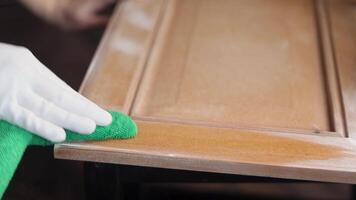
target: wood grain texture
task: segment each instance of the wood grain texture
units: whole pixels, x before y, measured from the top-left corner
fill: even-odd
[[[98,142],[90,142],[60,145],[55,148],[55,156],[59,158],[121,164],[202,171],[248,175],[286,178],[349,183],[356,183],[356,146],[349,140],[338,137],[323,137],[310,135],[266,133],[237,130],[174,124],[145,122],[138,121],[139,134],[136,138],[128,140],[113,140]]]
[[[139,132],[136,139],[122,141],[116,140],[55,145],[56,158],[167,168],[260,176],[346,183],[356,183],[356,143],[346,136],[355,137],[356,123],[355,39],[356,27],[354,6],[349,1],[275,0],[170,0],[150,1],[133,0],[125,2],[117,11],[103,39],[82,87],[82,93],[102,106],[110,109],[119,110],[131,115],[138,122]],[[151,28],[143,30],[132,26],[132,8],[138,8],[153,20]],[[131,42],[142,44],[140,48],[135,48],[124,40],[129,36]]]
[[[248,127],[267,127],[310,130],[311,131],[331,131],[329,119],[325,81],[323,75],[323,68],[320,59],[313,1],[307,0],[303,1],[299,0],[240,1],[228,0],[223,3],[215,0],[182,0],[169,2],[171,11],[167,12],[166,21],[167,25],[162,27],[148,64],[144,79],[133,111],[134,116],[142,116],[191,122],[196,121],[209,122],[220,125],[234,125]]]

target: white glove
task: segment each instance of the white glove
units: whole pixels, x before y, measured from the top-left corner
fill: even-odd
[[[54,142],[59,142],[64,141],[66,136],[63,128],[82,134],[89,134],[95,131],[96,125],[106,126],[110,124],[112,119],[109,113],[79,94],[75,91],[37,60],[33,54],[27,48],[0,43],[0,119],[4,120],[23,128],[39,136]]]

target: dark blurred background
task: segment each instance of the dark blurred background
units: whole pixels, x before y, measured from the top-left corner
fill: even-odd
[[[82,31],[64,31],[54,26],[47,24],[40,19],[34,16],[21,5],[15,1],[5,0],[0,1],[0,42],[8,43],[25,46],[31,50],[39,60],[75,89],[78,89],[102,35],[105,27]],[[294,182],[290,183],[206,183],[202,184],[184,183],[154,183],[140,184],[139,194],[135,196],[140,199],[261,199],[352,199],[351,185],[339,184],[330,184]],[[42,200],[47,199],[65,199],[69,200],[76,199],[85,199],[83,163],[76,161],[57,160],[53,158],[53,147],[29,147],[3,199],[19,200],[28,199]]]

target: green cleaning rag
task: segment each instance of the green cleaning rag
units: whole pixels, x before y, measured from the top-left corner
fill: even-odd
[[[0,121],[0,199],[1,199],[21,159],[24,152],[29,145],[37,145],[41,146],[52,145],[54,144],[31,133],[25,130],[1,120]],[[113,117],[113,121],[111,125],[104,127],[97,127],[94,133],[89,135],[85,135],[77,134],[73,132],[66,130],[66,142],[75,141],[94,140],[117,139],[123,139],[135,137],[137,130],[136,126],[131,118],[123,114],[116,112],[110,112]]]

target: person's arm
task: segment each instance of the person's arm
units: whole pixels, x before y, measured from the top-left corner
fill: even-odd
[[[79,29],[105,24],[108,20],[108,16],[98,14],[98,12],[109,4],[114,2],[114,0],[19,0],[34,13],[40,17],[53,24],[59,25],[64,28],[71,29]]]
[[[29,50],[23,47],[0,43],[0,120],[4,120],[27,130],[39,136],[54,142],[59,142],[64,141],[66,136],[64,128],[82,134],[89,134],[95,131],[96,125],[105,126],[110,124],[112,120],[111,115],[106,111],[102,109],[92,102],[79,94],[59,78],[39,61],[35,57]]]

